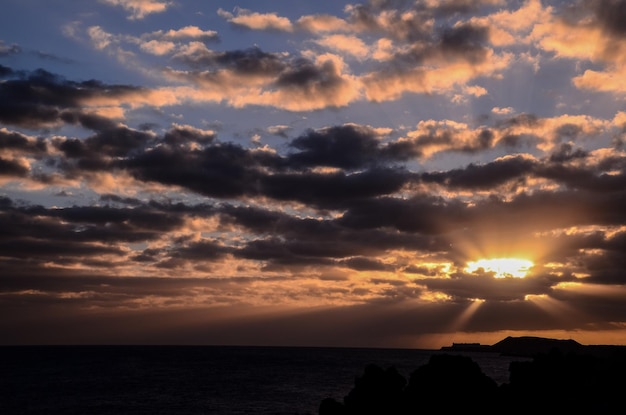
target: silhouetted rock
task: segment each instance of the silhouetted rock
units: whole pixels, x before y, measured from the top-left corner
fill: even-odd
[[[393,367],[384,370],[378,366],[371,364],[366,367],[363,376],[356,378],[354,387],[344,399],[345,406],[348,414],[381,414],[385,413],[392,414],[401,412],[403,390],[406,384],[406,379]]]
[[[592,354],[564,353],[558,349],[554,349],[547,353],[537,354],[532,361],[510,363],[510,382],[501,386],[501,400],[520,409],[531,410],[539,405],[547,410],[554,411],[566,411],[595,413],[610,413],[623,406],[623,392],[626,387],[626,359],[593,356]]]
[[[393,367],[385,370],[375,365],[368,365],[363,375],[355,379],[355,384],[342,403],[330,398],[321,402],[319,415],[398,415],[465,412],[488,414],[539,412],[544,413],[577,413],[610,414],[623,412],[623,394],[626,389],[626,348],[619,346],[584,346],[572,340],[557,340],[529,337],[519,338],[508,338],[496,344],[505,352],[512,352],[520,356],[533,356],[532,360],[513,361],[509,367],[509,381],[500,385],[483,373],[479,365],[468,356],[444,353],[432,355],[427,364],[421,366],[411,373],[408,383]]]
[[[483,373],[479,365],[468,356],[445,354],[431,356],[428,363],[415,370],[411,375],[406,391],[406,398],[408,405],[412,412],[432,410],[441,413],[450,413],[457,410],[475,410],[484,413],[491,409],[493,403],[497,393],[498,387],[496,382]]]
[[[341,403],[332,398],[325,398],[321,403],[319,409],[319,415],[343,415],[347,414],[345,406]]]
[[[345,396],[343,404],[329,398],[322,401],[319,410],[319,415],[381,415],[386,414],[397,415],[432,412],[447,413],[446,411],[475,409],[485,413],[490,413],[498,388],[496,382],[484,374],[478,365],[470,358],[466,356],[442,354],[432,356],[427,364],[420,367],[412,373],[409,382],[392,367],[385,370],[373,364],[367,366],[363,375],[355,379],[355,387]]]

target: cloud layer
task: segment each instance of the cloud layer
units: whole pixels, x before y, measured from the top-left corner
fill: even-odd
[[[495,1],[372,2],[345,6],[341,13],[302,14],[214,7],[214,21],[226,23],[218,29],[192,23],[123,32],[131,24],[89,20],[67,22],[64,39],[86,46],[100,59],[139,76],[145,82],[111,82],[39,68],[24,69],[14,64],[29,49],[5,39],[0,44],[0,111],[0,309],[9,317],[0,324],[6,343],[53,342],[149,342],[348,345],[437,347],[455,335],[495,340],[503,333],[579,333],[581,341],[625,339],[626,177],[624,86],[619,82],[626,70],[624,3],[617,1],[584,1],[568,7],[531,0],[523,3]],[[467,271],[468,261],[503,257],[528,258],[535,263],[526,278],[496,278],[490,270]],[[182,6],[175,2],[102,0],[102,5],[124,8],[133,25]],[[244,132],[196,117],[195,111],[220,113],[257,126]],[[233,49],[230,37],[252,35],[275,40]],[[519,82],[520,76],[536,83],[530,96]],[[286,39],[299,47],[280,49],[278,39]],[[73,66],[71,59],[56,64]]]

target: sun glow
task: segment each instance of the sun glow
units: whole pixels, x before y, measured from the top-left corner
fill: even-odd
[[[514,258],[494,258],[490,259],[483,259],[468,262],[464,272],[473,273],[482,268],[485,272],[493,272],[495,278],[503,278],[507,277],[524,278],[534,264],[532,261],[526,259]]]

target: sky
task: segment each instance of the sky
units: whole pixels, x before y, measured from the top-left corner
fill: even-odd
[[[180,344],[437,348],[457,342],[495,343],[507,336],[536,336],[575,340],[585,344],[626,344],[626,1],[381,0],[347,3],[338,1],[42,0],[3,0],[0,15],[0,314],[0,344]]]

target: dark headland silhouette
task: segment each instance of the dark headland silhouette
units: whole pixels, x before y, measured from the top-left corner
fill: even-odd
[[[514,337],[510,336],[492,345],[483,345],[479,343],[453,343],[452,346],[445,346],[440,349],[442,351],[457,352],[486,352],[497,353],[508,356],[532,357],[540,353],[548,353],[554,349],[556,349],[563,353],[568,353],[587,354],[600,357],[607,357],[615,354],[624,353],[626,350],[626,346],[610,345],[584,345],[572,339],[565,340],[530,336]]]
[[[624,392],[626,388],[626,346],[598,345],[583,345],[573,340],[563,340],[535,337],[508,337],[493,345],[482,345],[478,343],[457,343],[441,348],[441,353],[433,354],[427,363],[415,369],[406,380],[394,367],[382,368],[373,364],[366,366],[363,374],[356,377],[354,385],[341,402],[331,398],[324,399],[319,406],[319,415],[372,415],[445,414],[460,411],[485,414],[518,413],[522,414],[531,411],[538,413],[578,413],[611,414],[624,408]],[[510,362],[509,370],[509,381],[500,385],[483,373],[479,365],[465,352],[488,352],[511,356],[526,357],[522,360]]]

